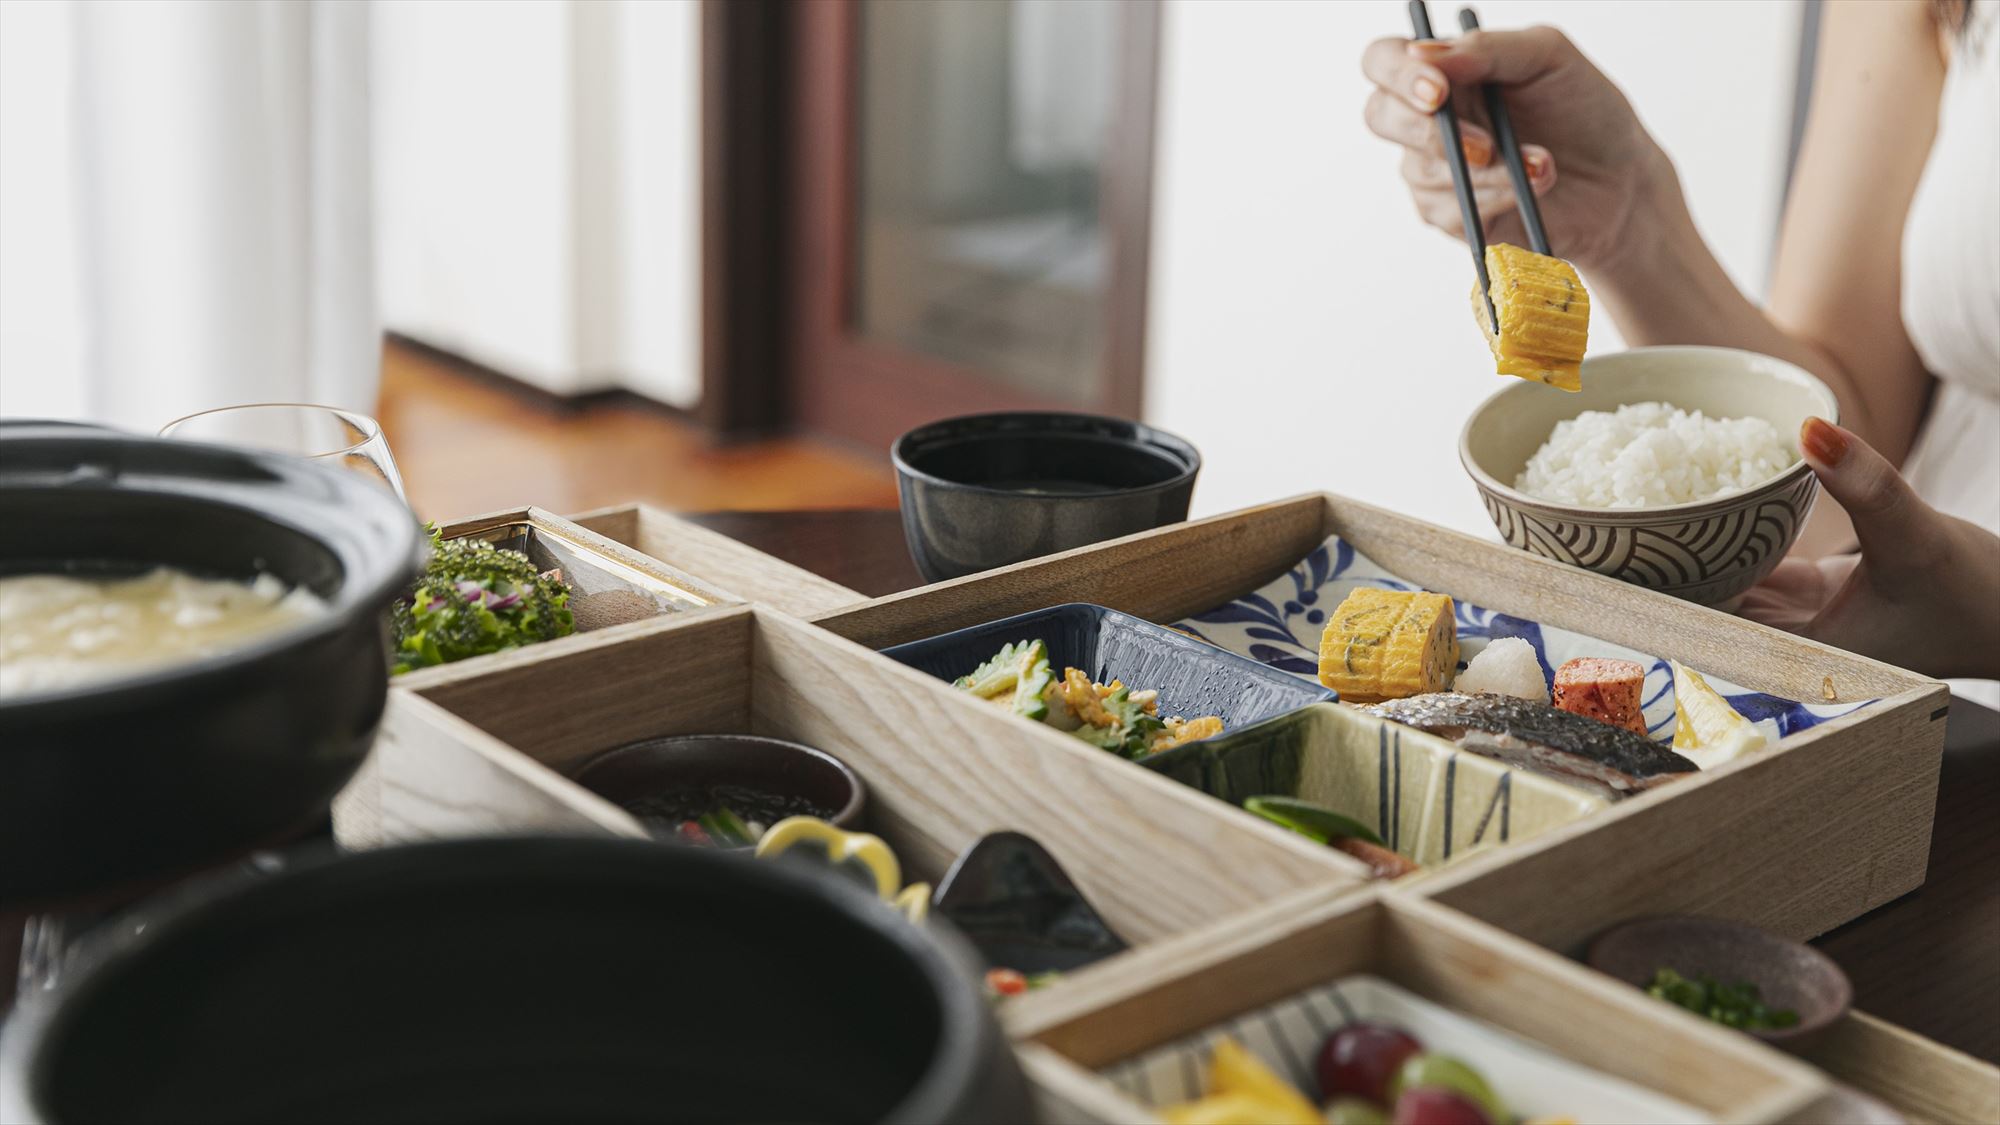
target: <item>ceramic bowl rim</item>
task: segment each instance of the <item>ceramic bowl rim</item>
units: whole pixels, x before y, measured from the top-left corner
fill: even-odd
[[[1498,401],[1533,385],[1524,383],[1497,389],[1474,408],[1461,429],[1458,442],[1459,461],[1480,491],[1515,508],[1563,519],[1568,522],[1603,526],[1677,523],[1712,517],[1764,500],[1813,472],[1802,456],[1781,473],[1757,485],[1730,494],[1674,504],[1616,508],[1573,505],[1536,498],[1499,481],[1478,464],[1469,447],[1472,431]],[[1663,345],[1628,349],[1591,358],[1584,363],[1632,355],[1697,356],[1710,355],[1749,356],[1778,365],[1778,370],[1745,374],[1761,378],[1776,377],[1799,384],[1821,398],[1825,412],[1819,416],[1837,424],[1839,419],[1837,398],[1822,380],[1789,361],[1742,349],[1704,345]]]
[[[43,723],[77,710],[148,699],[198,686],[222,683],[287,652],[308,648],[355,628],[363,615],[385,614],[395,597],[420,580],[430,553],[429,539],[400,498],[332,465],[263,451],[127,434],[86,424],[74,424],[76,430],[54,440],[99,443],[115,457],[134,448],[168,447],[176,459],[176,469],[134,472],[134,487],[90,486],[90,493],[147,497],[246,514],[309,542],[332,557],[342,572],[339,587],[323,599],[325,611],[217,653],[54,690],[38,691],[0,701],[0,720]],[[375,509],[390,533],[386,541],[374,541],[350,528],[323,529],[284,512],[283,495],[305,484],[332,491],[340,503]],[[262,475],[249,485],[223,477],[203,477],[198,469],[225,469],[232,461]],[[21,492],[54,491],[77,486],[64,481],[14,483],[0,477],[0,488]],[[11,440],[38,441],[52,439],[23,425]],[[244,499],[251,488],[258,488],[254,501]]]
[[[838,827],[851,829],[855,827],[867,802],[867,786],[859,773],[833,754],[795,741],[760,735],[728,733],[699,733],[663,736],[634,740],[588,756],[563,772],[569,780],[596,793],[581,777],[592,767],[617,757],[646,750],[669,750],[700,743],[719,742],[742,743],[781,750],[802,755],[832,766],[848,782],[849,794],[845,803],[826,820]]]
[[[981,412],[938,419],[916,426],[900,435],[891,446],[891,460],[899,475],[937,488],[998,497],[1047,502],[1139,496],[1167,492],[1193,482],[1203,465],[1202,458],[1195,446],[1184,438],[1140,421],[1087,412],[1039,410]],[[905,455],[909,447],[935,429],[977,423],[996,425],[1006,421],[1047,421],[1051,418],[1133,430],[1128,444],[1157,453],[1163,453],[1181,464],[1181,471],[1166,480],[1138,486],[1104,488],[1086,492],[1065,492],[1058,495],[1041,496],[1011,489],[951,480],[916,468]],[[988,436],[1004,436],[997,432]]]
[[[1688,926],[1749,939],[1803,953],[1807,961],[1830,973],[1830,979],[1837,987],[1838,1002],[1826,1016],[1816,1020],[1802,1019],[1791,1027],[1771,1029],[1742,1029],[1746,1033],[1766,1042],[1781,1043],[1810,1036],[1839,1020],[1851,1010],[1853,1002],[1852,982],[1840,965],[1828,954],[1807,942],[1797,941],[1749,923],[1702,915],[1681,913],[1639,916],[1608,926],[1591,937],[1585,951],[1583,961],[1597,971],[1627,984],[1632,983],[1602,968],[1599,963],[1600,945],[1623,934],[1645,931],[1665,925]]]

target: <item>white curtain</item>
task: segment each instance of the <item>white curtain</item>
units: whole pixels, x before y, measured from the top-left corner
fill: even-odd
[[[0,302],[0,413],[77,415],[147,432],[188,411],[246,401],[313,401],[373,411],[379,364],[370,225],[368,4],[329,0],[119,0],[32,8],[9,18],[7,63],[34,65],[6,78],[8,96],[33,95],[33,110],[10,108],[0,120],[0,230],[30,233],[17,254],[0,245],[7,278]],[[72,184],[67,207],[49,206],[57,180]]]

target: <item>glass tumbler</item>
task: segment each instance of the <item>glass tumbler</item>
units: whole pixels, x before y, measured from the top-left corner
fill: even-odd
[[[161,437],[264,449],[302,457],[329,461],[375,479],[406,500],[402,480],[379,423],[367,415],[320,405],[288,403],[263,403],[223,407],[192,414],[169,423],[159,431]]]

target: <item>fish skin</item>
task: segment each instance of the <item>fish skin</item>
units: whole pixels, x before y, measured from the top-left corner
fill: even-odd
[[[1366,712],[1446,738],[1463,748],[1616,797],[1642,790],[1699,770],[1695,763],[1646,737],[1617,726],[1532,701],[1504,695],[1442,692],[1418,695],[1358,708]]]

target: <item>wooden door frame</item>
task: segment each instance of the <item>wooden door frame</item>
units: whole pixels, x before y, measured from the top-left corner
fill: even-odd
[[[718,437],[754,436],[783,430],[790,422],[786,377],[788,319],[782,299],[789,259],[785,240],[790,196],[788,115],[791,109],[791,37],[793,18],[790,0],[702,0],[700,13],[701,305],[702,398],[696,413],[705,428]]]
[[[901,429],[938,416],[970,410],[1034,407],[1078,409],[1000,386],[971,370],[856,338],[846,331],[853,315],[855,56],[860,6],[857,0],[703,0],[703,417],[717,433],[743,433],[799,426],[882,447]],[[1104,300],[1105,391],[1089,408],[1137,418],[1142,410],[1160,9],[1156,0],[1121,3],[1120,66],[1099,207],[1112,265]],[[832,380],[803,377],[815,363],[827,364]]]

